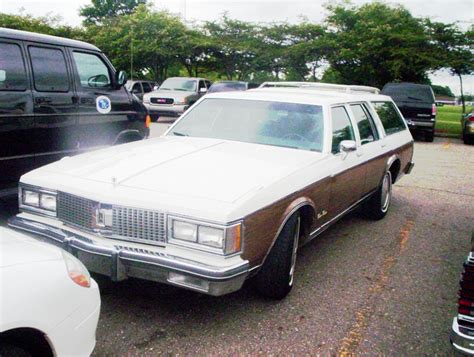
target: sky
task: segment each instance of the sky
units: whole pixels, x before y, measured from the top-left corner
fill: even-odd
[[[197,22],[217,19],[226,11],[230,17],[245,21],[258,22],[281,22],[285,21],[293,23],[300,21],[302,16],[313,22],[321,22],[325,16],[324,4],[328,2],[327,0],[164,0],[151,0],[157,10],[163,9],[181,15],[186,21]],[[405,6],[415,17],[428,17],[435,21],[450,23],[457,22],[462,29],[466,29],[474,23],[474,0],[398,0],[394,1],[384,1],[389,4],[399,4]],[[60,16],[64,24],[75,26],[80,25],[82,20],[78,14],[78,9],[82,6],[89,4],[91,0],[0,0],[0,12],[15,14],[23,13],[35,16],[42,16],[52,14]],[[447,71],[439,71],[429,76],[433,84],[448,85],[455,94],[459,94],[459,79],[450,75]],[[474,93],[474,76],[466,76],[464,80],[465,92]],[[353,4],[360,5],[371,1],[363,0],[352,0]]]

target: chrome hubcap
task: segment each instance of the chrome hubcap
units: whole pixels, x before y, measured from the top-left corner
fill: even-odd
[[[293,284],[296,259],[297,252],[299,239],[300,231],[300,217],[298,217],[296,224],[295,232],[294,237],[293,248],[291,260],[291,266],[289,276],[290,276],[289,285],[292,286]]]
[[[390,172],[387,172],[384,177],[382,185],[381,200],[381,207],[383,212],[387,212],[390,203],[391,197],[392,181]]]

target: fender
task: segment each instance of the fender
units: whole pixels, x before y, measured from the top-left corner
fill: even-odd
[[[252,271],[257,270],[264,264],[273,247],[281,232],[286,223],[295,212],[301,208],[306,206],[311,207],[312,212],[314,218],[314,212],[316,212],[315,205],[311,199],[307,197],[300,197],[291,202],[291,203],[286,209],[282,215],[281,222],[277,231],[274,237],[270,246],[260,264],[256,266],[251,269]]]

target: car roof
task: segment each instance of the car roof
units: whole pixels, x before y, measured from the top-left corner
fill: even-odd
[[[0,28],[0,38],[5,38],[9,39],[26,41],[33,42],[77,48],[95,51],[101,51],[97,47],[88,43],[76,40],[69,39],[55,36],[47,35],[24,31],[5,28]]]
[[[321,90],[306,88],[258,88],[246,91],[228,92],[224,92],[208,94],[206,98],[238,99],[257,100],[263,100],[300,103],[324,105],[341,104],[341,103],[363,101],[392,101],[391,97],[383,95],[362,92],[358,93],[347,93],[336,91]]]
[[[171,79],[180,79],[197,80],[207,80],[209,79],[198,77],[181,77],[178,76],[174,77],[169,77],[164,80]]]

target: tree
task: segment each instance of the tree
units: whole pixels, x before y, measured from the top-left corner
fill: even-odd
[[[447,24],[425,20],[426,26],[430,34],[435,50],[433,56],[437,61],[437,68],[447,68],[452,75],[458,76],[460,83],[461,99],[463,110],[465,114],[465,102],[462,76],[474,73],[474,55],[472,49],[474,42],[474,25],[464,33],[453,24]]]
[[[220,20],[215,22],[206,22],[203,27],[206,34],[212,39],[211,54],[215,60],[214,62],[216,66],[215,70],[222,73],[229,80],[235,78],[241,80],[246,79],[250,73],[254,70],[255,48],[255,44],[257,33],[255,26],[253,24],[237,20],[229,19],[225,13]]]
[[[435,95],[450,97],[454,98],[455,96],[452,92],[449,86],[433,85],[431,85]]]
[[[79,12],[80,16],[85,17],[84,24],[87,25],[94,24],[98,24],[102,23],[105,19],[118,16],[130,14],[140,5],[143,4],[143,5],[147,4],[147,0],[91,0],[91,4],[81,7]]]
[[[433,61],[429,54],[431,46],[428,37],[421,20],[413,17],[408,10],[400,6],[393,7],[383,3],[374,2],[358,7],[347,5],[328,6],[329,14],[326,20],[329,30],[326,37],[327,43],[327,59],[332,69],[343,83],[368,85],[382,87],[385,83],[393,81],[427,82],[427,71],[433,68]]]

